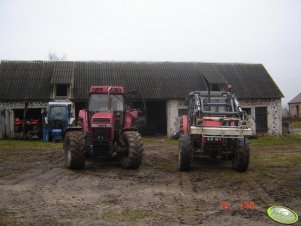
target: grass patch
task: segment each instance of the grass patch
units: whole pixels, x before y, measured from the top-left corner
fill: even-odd
[[[17,172],[12,172],[14,173],[10,173],[8,176],[9,179],[15,179],[21,174]],[[0,173],[0,175],[1,175],[1,174]]]
[[[293,128],[301,128],[301,122],[292,122],[291,125]]]
[[[156,213],[151,211],[152,212],[140,210],[128,210],[120,213],[116,213],[108,212],[103,214],[102,217],[104,220],[109,221],[115,220],[122,221],[133,221],[146,218],[149,217],[153,217],[157,215]]]
[[[251,159],[251,164],[254,170],[253,172],[251,171],[247,172],[254,174],[254,179],[260,184],[264,187],[267,192],[276,199],[285,201],[286,200],[295,197],[300,197],[300,181],[297,175],[301,174],[300,173],[301,165],[301,151],[287,151],[290,150],[286,147],[284,147],[283,152],[279,152],[279,150],[276,152],[271,149],[271,150],[256,152],[256,155],[253,155]]]
[[[62,148],[64,144],[60,143],[47,142],[37,141],[29,141],[11,140],[0,140],[0,146],[4,148],[25,148],[29,149],[48,148]]]
[[[179,144],[179,140],[178,139],[174,139],[168,138],[167,141],[168,144],[173,145],[178,145]]]
[[[301,167],[301,153],[299,152],[276,152],[278,153],[272,152],[257,152],[256,155],[251,161],[256,164],[264,165],[265,169],[266,168],[272,167],[270,168],[279,167],[286,167],[290,168],[295,167]]]
[[[22,226],[26,224],[21,224],[19,223],[13,218],[7,215],[2,215],[1,211],[0,214],[0,225],[11,226],[19,225]]]
[[[254,139],[250,140],[250,146],[253,147],[262,147],[267,146],[265,147],[276,146],[287,146],[300,145],[301,143],[301,135],[293,134],[288,135],[279,137],[259,137],[256,139]]]
[[[177,169],[177,162],[170,162],[166,161],[162,161],[158,163],[160,167],[167,170],[172,171],[176,169]]]
[[[155,142],[153,138],[143,138],[144,145],[145,144],[154,144]]]

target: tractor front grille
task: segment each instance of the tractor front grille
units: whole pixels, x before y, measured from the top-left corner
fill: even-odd
[[[59,120],[49,120],[48,125],[49,128],[54,129],[62,129],[63,131],[64,126],[64,122]]]
[[[94,128],[93,131],[93,136],[95,141],[98,142],[108,142],[110,137],[110,129],[108,128]]]

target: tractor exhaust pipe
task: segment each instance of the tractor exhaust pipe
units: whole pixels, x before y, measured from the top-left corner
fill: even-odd
[[[111,85],[108,89],[108,111],[111,112],[111,103],[110,92],[112,88],[112,87]]]

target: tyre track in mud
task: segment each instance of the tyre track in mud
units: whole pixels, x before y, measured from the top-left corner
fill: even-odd
[[[201,222],[199,208],[197,204],[196,205],[194,196],[195,197],[193,189],[193,186],[191,182],[191,177],[190,172],[179,172],[178,188],[179,192],[175,198],[175,203],[177,207],[178,218],[180,224],[189,225],[198,225],[203,222]]]
[[[0,180],[4,184],[11,184],[11,185],[20,183],[23,181],[27,181],[45,174],[50,170],[56,168],[61,168],[63,160],[63,156],[58,153],[61,150],[55,150],[51,151],[46,149],[45,152],[47,153],[40,153],[41,150],[26,151],[26,158],[21,159],[21,158],[14,162],[14,168],[4,168],[10,174],[1,176]],[[11,174],[14,175],[12,178]],[[28,160],[28,155],[30,157]],[[34,159],[38,157],[38,159]]]
[[[251,197],[256,197],[255,204],[256,204],[256,208],[262,212],[266,212],[267,207],[271,206],[275,204],[275,200],[267,193],[260,183],[256,181],[256,177],[253,175],[249,175],[246,181],[247,183],[250,187]],[[256,194],[254,194],[254,191],[256,191]]]

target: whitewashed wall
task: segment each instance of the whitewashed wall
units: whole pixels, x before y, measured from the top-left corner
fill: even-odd
[[[289,107],[290,116],[297,117],[301,117],[301,104],[290,104]],[[299,106],[299,115],[296,113],[298,113],[297,110],[297,106]]]
[[[281,99],[258,99],[256,100],[239,100],[240,103],[243,108],[251,108],[251,117],[253,134],[256,134],[255,113],[255,108],[258,107],[267,107],[267,117],[268,135],[273,136],[283,135],[282,134],[282,116]]]
[[[178,117],[178,109],[188,108],[187,107],[184,103],[184,100],[171,100],[167,101],[167,108],[166,106],[167,112],[167,135],[170,136],[174,133],[177,128],[179,128],[180,122],[180,117]]]

